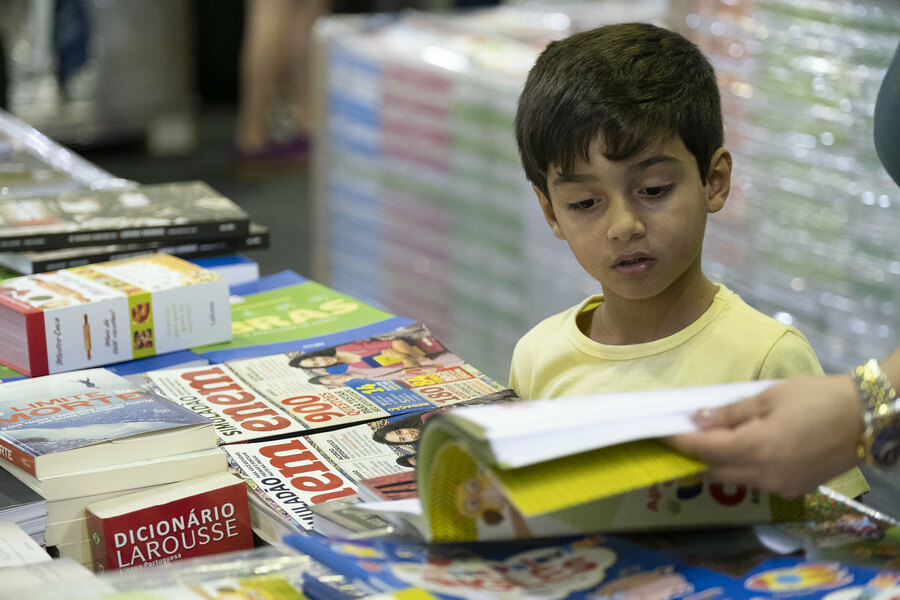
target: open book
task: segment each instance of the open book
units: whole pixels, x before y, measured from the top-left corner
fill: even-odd
[[[697,409],[721,405],[755,394],[772,384],[771,380],[701,387],[560,398],[553,400],[458,408],[429,421],[420,441],[417,480],[420,500],[362,504],[390,518],[411,523],[425,539],[437,541],[491,540],[672,527],[724,525],[760,521],[803,519],[803,499],[789,500],[741,486],[711,483],[701,478],[705,465],[651,438],[696,430],[689,416]]]

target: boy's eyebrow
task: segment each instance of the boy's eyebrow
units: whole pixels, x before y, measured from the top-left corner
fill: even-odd
[[[556,175],[550,184],[551,186],[556,187],[561,185],[593,182],[598,179],[595,175],[588,173],[568,173],[557,171]],[[639,172],[657,164],[664,163],[680,164],[680,160],[673,156],[665,154],[657,154],[628,166],[627,170],[630,172]]]
[[[657,164],[664,163],[680,163],[679,159],[673,156],[664,154],[657,154],[633,164],[628,167],[628,171],[634,172],[643,170]]]

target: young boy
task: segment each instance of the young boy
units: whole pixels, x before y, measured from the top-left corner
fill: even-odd
[[[531,69],[519,102],[515,124],[517,141],[526,176],[532,184],[546,220],[556,237],[566,241],[582,267],[600,283],[603,292],[538,324],[517,343],[512,360],[510,386],[524,399],[712,384],[822,373],[821,367],[809,343],[800,332],[752,309],[724,285],[712,283],[701,270],[701,253],[707,215],[721,210],[729,193],[732,161],[724,142],[719,93],[713,68],[697,47],[678,34],[649,24],[630,23],[600,27],[550,44]],[[869,490],[864,478],[855,470],[833,486],[851,498]]]

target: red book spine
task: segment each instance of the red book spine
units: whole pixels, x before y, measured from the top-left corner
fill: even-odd
[[[4,294],[0,294],[0,307],[4,307],[19,313],[24,314],[26,327],[25,336],[29,355],[28,364],[14,364],[4,360],[0,362],[12,368],[19,370],[32,377],[48,374],[49,362],[47,350],[44,314],[43,310],[36,308]]]
[[[0,458],[20,468],[33,476],[37,476],[35,465],[35,460],[33,456],[7,441],[0,438]]]
[[[96,572],[115,569],[139,568],[181,559],[252,548],[253,541],[246,486],[241,480],[227,486],[115,516],[100,518],[90,510],[86,511],[93,565]]]

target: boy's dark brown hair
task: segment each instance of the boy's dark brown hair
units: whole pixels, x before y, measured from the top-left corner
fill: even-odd
[[[515,123],[516,139],[527,179],[548,197],[547,172],[551,164],[570,172],[576,159],[587,160],[591,143],[600,137],[605,158],[615,161],[633,157],[653,141],[677,135],[695,158],[704,184],[712,155],[724,142],[720,97],[714,70],[708,60],[694,44],[675,32],[646,23],[626,23],[606,26],[576,34],[548,45],[530,71],[519,100]]]

